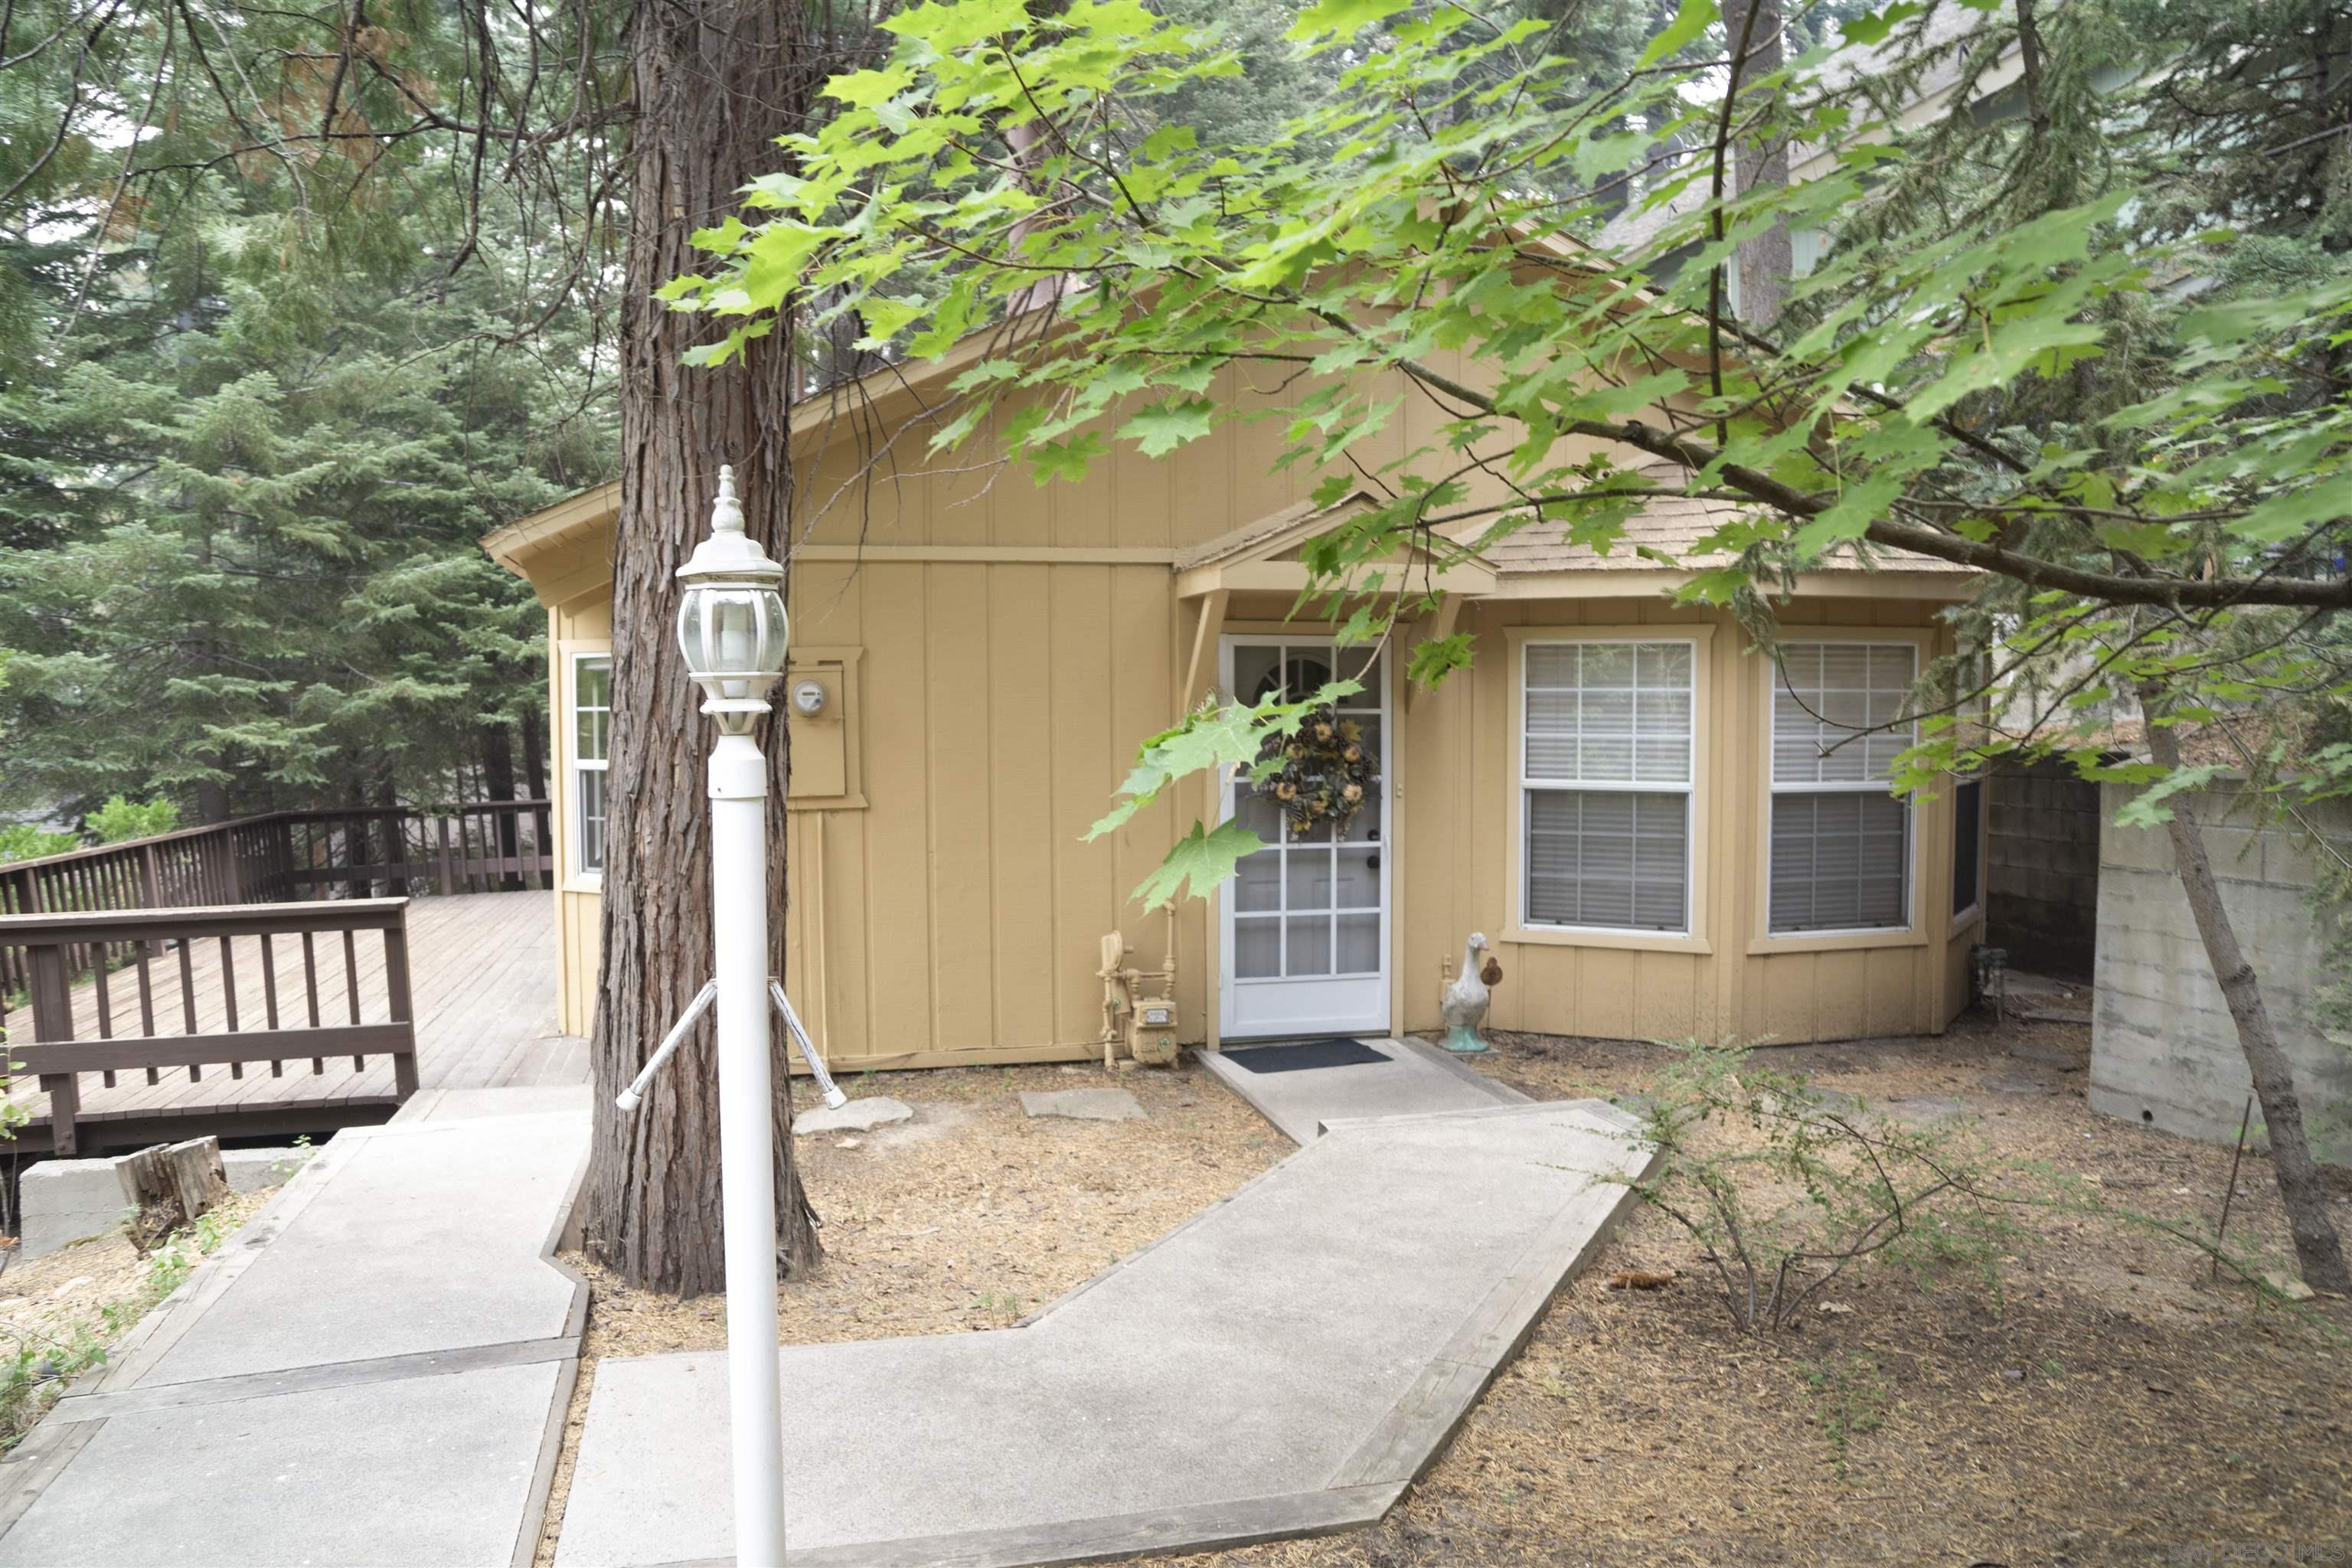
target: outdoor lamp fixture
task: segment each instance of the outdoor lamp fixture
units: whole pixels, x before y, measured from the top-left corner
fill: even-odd
[[[716,719],[719,731],[709,759],[715,976],[709,992],[716,1007],[736,1561],[745,1568],[782,1568],[784,1547],[771,1057],[766,833],[767,763],[751,732],[785,665],[788,625],[780,587],[785,570],[747,536],[730,468],[721,467],[710,535],[677,574],[684,586],[677,629],[690,677],[707,694],[701,711]]]
[[[717,719],[723,736],[747,736],[755,718],[771,710],[767,694],[784,669],[789,625],[780,587],[785,570],[744,533],[743,514],[734,489],[731,467],[721,467],[711,535],[701,542],[677,575],[685,585],[678,612],[677,637],[691,678],[707,694],[701,711]]]

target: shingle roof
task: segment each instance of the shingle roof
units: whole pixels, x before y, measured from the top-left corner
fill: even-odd
[[[1731,563],[1732,557],[1720,552],[1700,553],[1696,545],[1740,510],[1732,503],[1661,491],[1627,522],[1606,555],[1569,540],[1570,520],[1547,520],[1526,525],[1506,538],[1479,546],[1479,553],[1506,576],[1554,572],[1695,570]],[[1813,563],[1809,571],[1891,570],[1969,574],[1972,568],[1907,552],[1880,549],[1866,563],[1852,548],[1842,548]],[[1654,483],[1672,483],[1679,477],[1678,469],[1653,468],[1645,471]],[[1642,552],[1644,548],[1671,558],[1664,562]]]

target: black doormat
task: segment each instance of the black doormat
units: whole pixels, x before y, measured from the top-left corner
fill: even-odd
[[[1335,1037],[1306,1043],[1259,1047],[1228,1050],[1222,1053],[1227,1060],[1253,1073],[1276,1073],[1321,1068],[1385,1062],[1391,1058],[1354,1038]]]

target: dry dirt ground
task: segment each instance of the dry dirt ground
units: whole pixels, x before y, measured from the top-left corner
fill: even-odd
[[[233,1194],[207,1215],[200,1231],[181,1231],[151,1254],[140,1254],[121,1225],[37,1259],[23,1260],[9,1253],[0,1272],[0,1449],[14,1446],[55,1400],[67,1379],[103,1364],[107,1349],[126,1332],[203,1258],[275,1195],[275,1187],[249,1194]]]
[[[1449,1450],[1381,1526],[1364,1532],[1184,1559],[1201,1568],[1399,1568],[1402,1565],[1617,1565],[1875,1564],[2078,1568],[2352,1563],[2352,1316],[2339,1301],[2302,1315],[2251,1307],[2246,1290],[2206,1287],[2204,1258],[2161,1238],[2077,1218],[2028,1217],[1996,1302],[1957,1281],[1926,1291],[1892,1268],[1861,1266],[1831,1293],[1848,1311],[1811,1314],[1793,1330],[1759,1339],[1735,1330],[1696,1246],[1653,1214],[1638,1212],[1493,1386]],[[1961,1100],[1990,1155],[2093,1177],[2114,1204],[2210,1230],[2229,1180],[2231,1152],[2091,1113],[2084,1075],[2009,1055],[2018,1044],[2088,1055],[2088,1028],[1969,1017],[1942,1039],[1872,1041],[1760,1051],[1768,1065],[1873,1100],[1937,1097]],[[1481,1068],[1538,1099],[1640,1092],[1666,1053],[1654,1047],[1503,1035]],[[2239,1176],[2230,1234],[2277,1253],[2288,1245],[2267,1162],[2250,1154]],[[1622,1268],[1678,1271],[1663,1291],[1610,1290],[1604,1280]],[[2336,1224],[2352,1236],[2352,1194],[2336,1183]]]
[[[1997,1301],[1960,1280],[1926,1289],[1891,1268],[1860,1265],[1830,1293],[1840,1308],[1762,1339],[1738,1332],[1714,1293],[1696,1247],[1652,1215],[1637,1212],[1589,1273],[1570,1288],[1440,1460],[1379,1528],[1182,1559],[1195,1568],[1892,1564],[2049,1568],[2352,1563],[2352,1315],[2341,1302],[2294,1314],[2203,1283],[2204,1259],[2162,1238],[2078,1218],[2032,1215],[2016,1242]],[[897,1131],[803,1141],[808,1184],[827,1220],[825,1266],[782,1294],[788,1342],[1003,1327],[1169,1228],[1288,1152],[1289,1144],[1204,1074],[1121,1073],[1153,1119],[1122,1125],[1024,1121],[1013,1091],[1105,1082],[1098,1070],[1041,1068],[896,1075],[856,1087],[918,1103],[919,1120]],[[2231,1152],[2093,1115],[2083,1100],[2088,1029],[1969,1017],[1944,1037],[1768,1050],[1769,1065],[1871,1100],[1960,1100],[1986,1156],[2090,1176],[2117,1205],[2209,1229],[2229,1180]],[[1539,1099],[1639,1094],[1667,1055],[1654,1047],[1506,1034],[1480,1068]],[[720,1344],[719,1304],[648,1299],[597,1278],[590,1356]],[[2231,1237],[2283,1254],[2286,1237],[2264,1160],[2248,1156],[2231,1212]],[[593,1364],[581,1384],[541,1559],[548,1561]],[[1609,1290],[1607,1276],[1631,1268],[1677,1272],[1664,1290]],[[2075,1070],[2011,1055],[2018,1045],[2069,1052]],[[2337,1225],[2352,1234],[2352,1191],[2338,1184]]]

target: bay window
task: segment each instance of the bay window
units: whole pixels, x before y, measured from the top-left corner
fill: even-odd
[[[1528,641],[1523,647],[1520,755],[1523,923],[1532,926],[1680,933],[1690,930],[1696,645],[1686,640],[1657,641]]]

